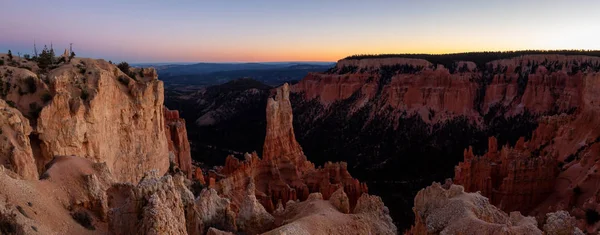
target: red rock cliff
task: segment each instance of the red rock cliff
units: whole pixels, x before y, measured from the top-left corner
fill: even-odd
[[[232,199],[233,205],[240,205],[247,185],[251,182],[255,183],[256,197],[269,212],[274,211],[276,205],[280,202],[285,203],[290,200],[307,200],[309,193],[316,192],[322,193],[324,199],[328,199],[338,188],[343,187],[349,198],[352,209],[360,196],[368,191],[366,184],[359,182],[351,177],[347,170],[345,163],[328,163],[322,168],[317,168],[307,160],[295,138],[292,123],[292,111],[289,99],[289,86],[285,84],[277,90],[274,98],[269,99],[267,107],[267,132],[264,145],[263,159],[260,159],[256,153],[245,155],[246,159],[241,161],[232,156],[227,157],[225,166],[213,174],[209,181],[218,181],[215,185],[223,194]]]
[[[490,108],[499,105],[507,108],[506,116],[522,113],[525,109],[536,114],[541,114],[558,111],[565,111],[580,107],[582,101],[580,92],[583,85],[583,73],[575,73],[577,69],[600,62],[599,57],[552,55],[526,55],[510,59],[493,61],[486,64],[486,69],[477,68],[473,62],[457,62],[458,66],[465,67],[452,72],[440,65],[436,66],[424,60],[399,58],[377,59],[341,59],[332,71],[321,73],[312,73],[291,88],[293,92],[302,93],[306,100],[316,99],[322,104],[326,106],[336,101],[345,100],[357,93],[358,98],[353,101],[353,107],[357,109],[372,101],[381,109],[389,107],[396,111],[419,114],[426,122],[436,122],[459,116],[466,116],[476,120],[490,111]]]
[[[188,178],[192,178],[193,174],[192,169],[192,162],[191,158],[190,145],[188,140],[186,127],[185,124],[185,120],[179,117],[179,112],[176,110],[170,110],[165,107],[164,109],[165,123],[166,130],[165,133],[167,138],[168,146],[169,151],[175,155],[173,160],[181,170],[185,173]]]
[[[455,169],[455,176],[454,183],[463,185],[466,191],[471,192],[479,191],[491,200],[491,203],[506,211],[511,211],[518,210],[524,213],[527,213],[534,208],[535,204],[547,198],[552,193],[558,173],[558,166],[557,162],[553,157],[547,156],[537,156],[528,149],[524,139],[520,139],[514,148],[504,147],[499,151],[495,137],[490,137],[488,151],[484,156],[474,156],[471,147],[469,150],[465,150],[464,159]]]

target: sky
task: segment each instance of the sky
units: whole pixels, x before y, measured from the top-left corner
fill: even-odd
[[[411,53],[440,53],[535,49],[600,49],[600,0],[416,0],[308,0],[296,1],[274,0],[189,0],[168,1],[164,0],[104,0],[100,1],[30,0],[0,0],[0,53],[10,50],[14,53],[32,53],[34,40],[39,48],[51,43],[60,52],[71,43],[78,56],[97,58],[115,61],[142,62],[263,62],[286,61],[335,61],[353,54]]]

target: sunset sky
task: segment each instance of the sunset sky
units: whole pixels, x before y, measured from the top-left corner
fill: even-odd
[[[78,56],[101,58],[114,61],[145,62],[245,62],[280,61],[334,61],[353,54],[408,53],[440,53],[492,50],[550,49],[600,49],[600,0],[488,0],[484,1],[446,0],[374,0],[370,1],[356,0],[308,0],[298,1],[266,0],[166,1],[140,0],[66,1],[0,0],[0,52],[5,53],[10,48],[13,52],[32,53],[34,39],[40,47],[51,42],[60,53],[71,41]]]

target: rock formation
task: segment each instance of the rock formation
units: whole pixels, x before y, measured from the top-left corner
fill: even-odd
[[[179,169],[185,173],[187,177],[191,179],[194,175],[194,172],[192,170],[192,162],[190,149],[190,145],[188,140],[187,133],[185,125],[185,120],[179,117],[179,112],[176,110],[169,110],[165,107],[164,109],[166,134],[167,138],[168,147],[169,151],[173,153],[174,157],[173,162],[177,165]]]
[[[308,200],[301,202],[293,203],[293,201],[288,202],[286,208],[277,220],[286,222],[281,226],[264,234],[368,234],[397,234],[396,228],[388,214],[387,208],[383,206],[382,200],[377,197],[364,194],[359,200],[359,202],[353,214],[345,214],[340,212],[329,202],[321,199],[319,193],[314,193],[310,195]]]
[[[289,86],[285,84],[276,90],[276,96],[268,101],[266,113],[267,119],[267,130],[263,152],[263,159],[260,159],[256,153],[245,155],[245,161],[240,161],[232,156],[228,157],[223,168],[218,172],[219,178],[216,186],[223,194],[232,199],[233,204],[239,207],[244,199],[246,186],[251,183],[256,184],[256,191],[255,195],[268,212],[273,212],[278,201],[286,202],[290,200],[306,200],[310,192],[321,192],[326,200],[339,188],[343,187],[348,194],[350,205],[352,209],[360,196],[368,191],[366,185],[351,177],[347,170],[345,163],[328,163],[322,168],[315,168],[313,164],[307,160],[295,138],[292,123],[293,118],[289,95]]]
[[[181,192],[191,194],[188,189],[182,188],[180,184],[176,184],[170,175],[159,178],[155,170],[146,175],[136,187],[129,183],[116,184],[108,190],[110,211],[108,217],[109,231],[113,234],[187,234],[185,210]]]
[[[415,224],[407,234],[538,234],[542,235],[542,231],[538,229],[536,220],[532,217],[524,217],[518,212],[513,212],[509,215],[490,204],[486,198],[477,193],[465,193],[463,187],[458,185],[453,185],[447,190],[442,188],[439,183],[435,183],[430,186],[418,192],[414,202]]]
[[[54,95],[51,102],[43,108],[37,121],[36,135],[40,142],[41,155],[37,160],[38,166],[42,166],[57,155],[72,155],[81,156],[97,162],[106,162],[117,180],[123,182],[138,182],[145,172],[155,169],[162,173],[166,172],[168,165],[168,148],[165,136],[163,105],[163,83],[157,79],[156,72],[152,69],[136,72],[145,75],[134,80],[126,75],[113,65],[101,60],[82,59],[70,61],[70,64],[51,71],[48,75]]]
[[[533,150],[529,150],[523,138],[518,141],[514,148],[510,148],[505,146],[500,150],[498,150],[497,140],[493,137],[489,137],[488,152],[483,156],[474,156],[472,148],[465,150],[464,159],[455,169],[455,174],[454,183],[462,185],[466,191],[471,192],[480,191],[482,195],[490,199],[491,203],[496,206],[505,211],[511,211],[518,210],[523,213],[527,213],[535,207],[536,203],[544,200],[553,192],[555,183],[558,175],[558,165],[556,159],[550,156],[534,156]]]
[[[39,178],[29,139],[29,135],[32,130],[28,120],[16,109],[10,107],[4,100],[0,100],[0,165],[15,172],[25,179],[33,180]]]

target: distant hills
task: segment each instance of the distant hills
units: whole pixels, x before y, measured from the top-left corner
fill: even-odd
[[[308,63],[282,62],[271,62],[269,63],[209,63],[183,64],[175,64],[165,65],[157,64],[153,66],[157,69],[160,79],[164,81],[166,85],[200,85],[204,86],[222,84],[235,79],[244,78],[251,78],[266,84],[274,86],[287,82],[300,80],[310,72],[320,72],[325,71],[336,64],[332,62],[312,62]]]

